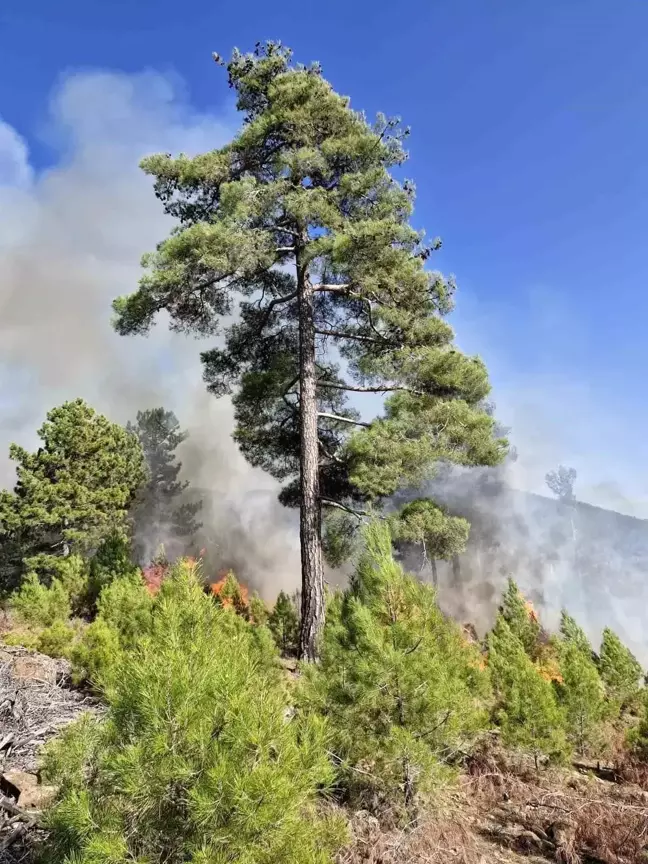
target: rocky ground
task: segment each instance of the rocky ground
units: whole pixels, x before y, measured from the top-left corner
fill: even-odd
[[[42,809],[51,799],[55,790],[42,783],[38,773],[38,753],[43,744],[63,727],[85,711],[101,710],[96,699],[70,687],[70,667],[66,661],[53,659],[18,647],[2,646],[0,650],[0,864],[16,864],[30,860],[30,843],[38,836],[38,818]]]

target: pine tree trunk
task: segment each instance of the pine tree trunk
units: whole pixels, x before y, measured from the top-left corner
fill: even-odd
[[[299,645],[299,658],[312,661],[317,659],[318,641],[324,621],[323,570],[321,532],[321,507],[319,485],[318,409],[316,391],[314,292],[307,271],[297,262],[297,274],[299,297],[299,329],[300,343],[299,352],[300,374],[300,427],[301,439],[300,462],[300,526],[302,585],[301,622]]]

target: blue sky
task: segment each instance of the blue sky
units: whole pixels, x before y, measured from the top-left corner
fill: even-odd
[[[456,275],[460,288],[455,321],[461,346],[482,354],[489,363],[502,416],[512,423],[520,448],[537,454],[537,477],[559,460],[578,467],[584,496],[596,500],[622,495],[641,510],[648,499],[645,368],[648,364],[645,234],[648,212],[648,53],[645,49],[648,5],[637,0],[553,0],[549,2],[474,0],[393,3],[330,0],[306,16],[307,3],[285,0],[280,4],[250,0],[245,4],[192,0],[113,0],[109,4],[79,0],[3,0],[0,16],[0,117],[27,141],[32,165],[39,173],[62,158],[47,124],[49,95],[64,74],[101,68],[133,74],[149,68],[175,76],[193,110],[227,117],[231,95],[210,56],[214,49],[226,55],[234,45],[249,50],[258,39],[277,38],[294,48],[297,60],[319,60],[335,87],[351,96],[354,107],[400,115],[412,128],[408,171],[418,187],[416,223],[445,242],[437,266]]]

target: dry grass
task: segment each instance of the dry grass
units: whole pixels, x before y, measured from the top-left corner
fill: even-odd
[[[458,814],[451,816],[439,816],[425,820],[416,826],[406,830],[388,829],[381,828],[378,820],[363,811],[354,814],[351,824],[353,842],[338,857],[336,864],[435,864],[483,864],[486,860],[479,846],[479,839],[471,829],[469,824]]]
[[[533,853],[563,864],[644,864],[648,859],[648,794],[635,785],[610,783],[591,776],[586,777],[575,772],[548,770],[537,773],[524,766],[517,768],[502,752],[481,753],[469,765],[464,781],[466,789],[482,816],[476,820],[476,829],[493,842],[525,854]]]

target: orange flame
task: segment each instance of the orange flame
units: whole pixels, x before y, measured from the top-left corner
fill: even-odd
[[[537,623],[538,621],[538,615],[532,604],[529,600],[525,600],[525,607],[528,615],[531,620]]]
[[[237,582],[231,570],[221,571],[217,574],[220,578],[210,586],[212,595],[219,598],[224,608],[231,608],[237,605],[247,607],[249,603],[249,591],[245,586]],[[223,593],[225,588],[231,583],[231,579],[235,580],[238,591],[238,597],[231,597]]]

